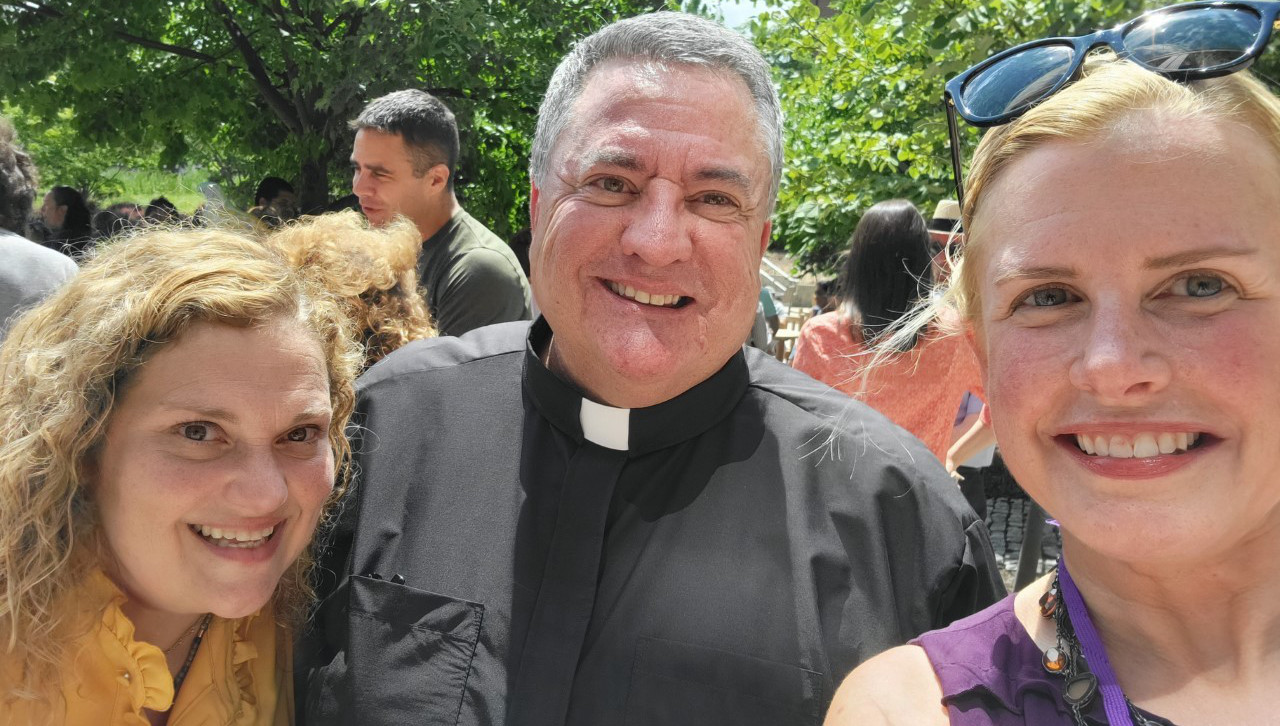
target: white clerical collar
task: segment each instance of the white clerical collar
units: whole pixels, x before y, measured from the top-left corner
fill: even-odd
[[[630,409],[616,408],[594,402],[586,398],[581,398],[580,421],[583,433],[585,439],[605,448],[624,451],[629,450]]]

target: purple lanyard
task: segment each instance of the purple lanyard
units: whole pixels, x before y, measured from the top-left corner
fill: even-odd
[[[1097,679],[1107,719],[1111,726],[1133,726],[1127,702],[1105,652],[1105,648],[1089,616],[1080,593],[1070,576],[1064,561],[1060,556],[1058,563],[1058,578],[1062,596],[1083,655],[1091,671]]]

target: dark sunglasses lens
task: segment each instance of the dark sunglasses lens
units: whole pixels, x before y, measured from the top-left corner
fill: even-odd
[[[1072,46],[1064,44],[1050,44],[1033,47],[1009,56],[971,77],[962,90],[962,101],[970,116],[980,119],[994,118],[1019,110],[1040,100],[1065,78],[1071,68],[1074,51]]]
[[[1155,70],[1169,72],[1210,68],[1238,61],[1242,58],[1261,32],[1262,22],[1258,14],[1247,7],[1207,7],[1153,15],[1138,22],[1127,32],[1123,40],[1124,49],[1134,61]]]

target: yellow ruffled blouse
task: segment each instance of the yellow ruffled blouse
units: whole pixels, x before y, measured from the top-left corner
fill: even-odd
[[[286,631],[275,626],[269,605],[254,615],[234,620],[213,617],[175,702],[172,681],[162,650],[151,644],[134,640],[134,625],[120,610],[126,596],[100,571],[87,586],[86,607],[101,607],[101,625],[89,632],[74,649],[62,682],[62,703],[54,704],[59,713],[48,723],[64,726],[149,726],[143,708],[161,712],[172,707],[168,720],[169,726],[263,726],[293,723],[291,639]],[[13,701],[0,704],[0,724],[46,723],[47,706]],[[17,664],[5,664],[3,681],[10,683]]]

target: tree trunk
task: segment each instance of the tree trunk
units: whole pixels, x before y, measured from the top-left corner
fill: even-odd
[[[330,158],[334,153],[330,151],[326,153],[321,152],[315,156],[301,160],[297,191],[299,199],[299,209],[305,214],[316,214],[324,211],[325,206],[329,203],[328,171]]]

